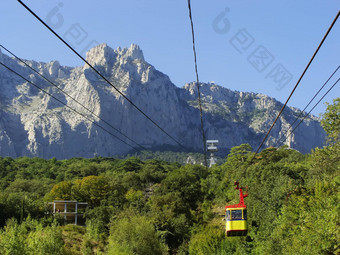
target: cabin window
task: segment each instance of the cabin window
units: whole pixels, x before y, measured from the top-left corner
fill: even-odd
[[[226,215],[226,219],[228,220],[232,219],[230,217],[230,212],[231,211],[227,210]]]
[[[242,220],[242,210],[233,210],[232,213],[232,220]]]
[[[246,220],[247,220],[247,210],[245,210],[247,209],[243,210],[243,219]]]

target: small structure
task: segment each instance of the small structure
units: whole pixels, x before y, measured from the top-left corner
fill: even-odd
[[[85,221],[84,216],[85,211],[88,206],[88,203],[84,202],[71,201],[65,200],[56,200],[47,204],[53,206],[53,212],[52,210],[53,215],[59,215],[63,217],[64,217],[65,221],[66,224],[85,225]]]
[[[196,164],[196,161],[194,157],[189,155],[186,160],[186,164],[191,164],[192,165]]]
[[[207,151],[210,152],[210,162],[209,167],[211,167],[216,164],[216,159],[214,157],[214,152],[217,152],[218,151],[217,146],[219,141],[217,140],[208,140],[206,141],[207,145]]]

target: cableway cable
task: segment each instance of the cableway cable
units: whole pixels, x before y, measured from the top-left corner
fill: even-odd
[[[297,128],[305,119],[315,108],[322,100],[335,86],[339,81],[340,79],[339,77],[337,80],[329,89],[323,96],[313,107],[300,121],[295,127],[292,131],[291,131],[285,136],[287,137],[294,132]],[[283,144],[286,139],[286,138],[277,146],[279,147]]]
[[[83,104],[66,92],[57,85],[47,78],[41,74],[36,70],[20,58],[18,57],[12,52],[2,45],[0,43],[0,47],[2,48],[9,53],[19,61],[41,77],[55,87],[61,92],[70,98],[74,101],[93,115],[98,118],[117,132],[126,138],[130,141],[134,143],[145,150],[147,150],[145,147],[139,144],[120,131],[120,130],[114,127],[114,126],[103,119],[97,114],[93,111],[91,110]]]
[[[93,120],[76,110],[72,108],[65,103],[60,100],[34,83],[30,81],[18,73],[17,72],[1,62],[0,61],[0,65],[6,68],[10,71],[17,75],[30,84],[37,88],[41,91],[48,95],[71,110],[76,113],[80,115],[106,132],[112,136],[130,147],[139,152],[141,152],[139,149],[131,145],[123,140],[117,136],[113,134],[105,128],[100,125]]]
[[[340,14],[340,11],[339,11],[336,16],[323,38],[318,47],[314,53],[308,64],[297,82],[295,86],[291,92],[285,103],[278,114],[276,118],[272,124],[266,135],[259,146],[254,155],[253,158],[254,159],[256,155],[265,142],[270,133],[278,119],[282,113],[288,102],[298,86],[304,75],[308,69],[318,52],[328,35],[336,22]]]
[[[202,106],[201,102],[200,87],[198,72],[197,63],[196,51],[195,44],[194,29],[191,10],[191,5],[190,0],[188,0],[188,5],[190,22],[191,26],[192,40],[193,50],[195,67],[196,79],[196,83],[198,94],[198,100],[200,115],[201,128],[203,143],[204,150],[205,166],[208,167],[207,160],[207,156],[206,139],[203,122]]]
[[[143,111],[130,99],[125,95],[117,88],[106,78],[95,68],[84,58],[71,46],[60,36],[49,26],[36,14],[26,5],[20,0],[17,1],[26,9],[37,19],[48,29],[60,40],[70,49],[83,61],[95,72],[106,82],[112,87],[126,100],[143,115],[150,121],[159,129],[171,139],[184,149],[186,149],[182,144],[167,132],[161,127]]]
[[[283,143],[279,142],[284,138],[285,141],[287,139],[283,137],[286,136],[287,138],[287,133],[288,133],[291,128],[292,130],[292,128],[295,123],[301,116],[305,111],[311,103],[321,91],[325,86],[338,70],[340,67],[339,65],[336,69],[323,85],[313,97],[305,107],[295,119],[288,129],[286,133],[281,136],[276,143],[275,147],[280,147],[276,145],[280,144],[281,145]]]

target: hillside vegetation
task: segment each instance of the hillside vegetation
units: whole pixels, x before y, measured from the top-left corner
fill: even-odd
[[[340,254],[340,173],[340,98],[329,105],[321,123],[328,135],[328,144],[323,148],[318,148],[306,155],[286,147],[265,149],[252,160],[254,154],[250,145],[244,144],[232,148],[224,164],[207,169],[200,165],[183,165],[157,160],[141,160],[133,156],[125,160],[99,157],[90,159],[78,158],[67,160],[32,158],[0,158],[0,254],[146,254],[193,254],[197,255],[218,254]],[[243,187],[248,186],[249,195],[245,200],[248,210],[248,235],[244,237],[225,237],[223,215],[225,205],[238,203],[238,193],[233,184],[237,179]],[[64,225],[59,217],[53,218],[47,214],[46,202],[58,199],[85,201],[89,203],[89,208],[86,213],[86,226]]]

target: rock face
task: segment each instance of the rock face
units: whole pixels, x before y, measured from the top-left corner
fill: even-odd
[[[53,86],[20,62],[0,52],[0,61],[11,68],[42,89],[38,89],[0,65],[0,156],[18,157],[22,156],[64,159],[74,157],[112,156],[129,152],[133,149],[112,136],[118,136],[123,140],[135,147],[142,149],[118,133],[112,126],[147,149],[177,149],[178,145],[149,121],[115,90],[94,72],[87,64],[76,68],[61,66],[58,61],[46,62],[24,61],[55,84],[58,88]],[[162,73],[146,62],[139,46],[133,44],[128,48],[114,50],[105,44],[101,44],[90,50],[86,57],[88,62],[136,105],[189,150],[198,151],[202,149],[199,113],[197,105],[197,90],[194,83],[185,84],[183,88],[176,87],[170,80],[168,76]],[[204,122],[207,139],[216,139],[220,141],[219,147],[224,152],[234,146],[247,142],[256,149],[282,106],[280,102],[265,95],[260,94],[232,91],[212,83],[202,83],[201,88],[204,116]],[[285,142],[288,146],[305,153],[318,146],[322,146],[325,134],[319,123],[318,119],[312,116],[302,123],[298,129]],[[299,109],[286,108],[273,130],[265,145],[273,146],[299,114]]]

